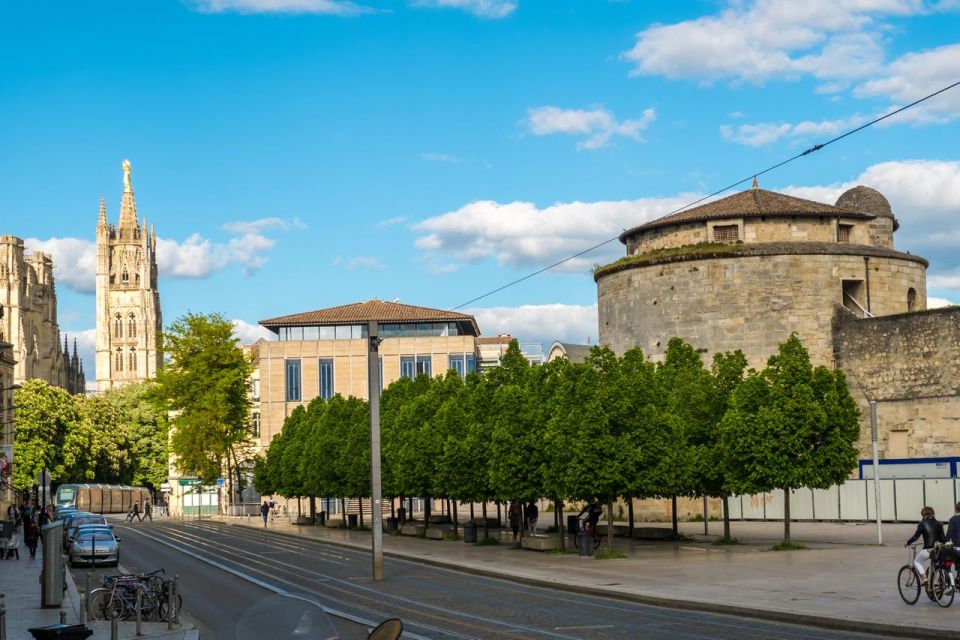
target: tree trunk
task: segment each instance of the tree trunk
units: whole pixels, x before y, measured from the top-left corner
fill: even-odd
[[[612,498],[607,501],[607,550],[612,552],[613,530],[614,532],[613,523],[613,506],[614,502]]]
[[[391,518],[396,518],[396,514],[395,501],[394,497],[391,497],[390,500]]]
[[[359,526],[362,528],[364,525],[364,513],[362,501],[362,497],[358,498],[359,520]]]
[[[487,516],[487,502],[484,498],[482,505],[482,515],[484,522],[484,538],[485,540],[489,538],[489,522]]]
[[[227,489],[228,503],[226,506],[228,507],[233,504],[233,493],[232,489],[233,481],[233,468],[231,458],[228,451],[227,458],[227,478],[229,481],[229,485]]]
[[[316,522],[316,500],[314,496],[309,496],[309,516],[312,522]]]
[[[729,494],[724,493],[722,497],[723,507],[723,537],[726,541],[730,539],[730,529],[729,506]]]
[[[632,541],[634,530],[634,512],[633,497],[628,498],[628,536]]]
[[[458,530],[458,511],[457,504],[456,500],[452,500],[452,514],[453,530],[455,537],[459,537]]]
[[[346,502],[344,498],[341,498],[341,511],[343,527],[346,529],[347,525]]]
[[[560,538],[560,545],[561,551],[566,551],[566,546],[565,542],[566,538],[563,523],[563,503],[560,499],[555,502],[555,511],[558,515],[558,523],[559,521],[558,531]]]
[[[498,526],[502,526],[503,523],[501,509],[501,505],[500,501],[496,501],[497,513]]]
[[[424,502],[424,528],[425,532],[429,526],[429,522],[431,511],[431,502],[430,498],[423,498]]]
[[[791,543],[790,526],[790,489],[784,489],[784,543]]]
[[[297,506],[298,518],[302,517],[301,502],[301,498],[299,495],[297,498]]]
[[[672,497],[672,524],[673,534],[675,538],[679,535],[678,522],[678,517],[677,498],[674,494]]]
[[[471,524],[475,524],[475,517],[474,504],[472,501],[470,504],[470,522]]]

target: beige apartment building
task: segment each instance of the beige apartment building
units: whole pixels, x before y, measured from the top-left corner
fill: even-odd
[[[368,301],[263,320],[259,323],[277,335],[277,340],[260,340],[253,349],[258,378],[254,391],[255,406],[258,397],[259,412],[253,415],[254,433],[259,433],[261,447],[267,447],[272,437],[281,431],[286,417],[298,406],[304,406],[317,397],[329,398],[336,394],[368,399],[368,322],[378,322],[380,381],[381,390],[402,377],[414,377],[419,374],[442,376],[452,369],[464,377],[477,369],[479,328],[473,315],[373,299]]]

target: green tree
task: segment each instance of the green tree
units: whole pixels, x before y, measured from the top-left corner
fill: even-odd
[[[149,399],[149,393],[154,384],[151,380],[147,382],[126,384],[105,393],[103,397],[119,414],[123,435],[129,447],[129,467],[125,467],[123,471],[124,483],[156,489],[168,478],[168,428],[166,414],[158,409]]]
[[[730,409],[722,421],[722,447],[728,474],[728,488],[736,493],[756,493],[777,489],[784,490],[784,542],[790,542],[790,491],[799,487],[825,488],[843,481],[856,465],[857,455],[855,444],[859,433],[858,412],[846,386],[843,374],[822,367],[812,368],[807,351],[795,333],[779,347],[778,354],[769,358],[767,366],[761,373],[751,372],[733,393]]]
[[[252,365],[233,336],[231,323],[219,314],[199,314],[189,313],[175,321],[163,335],[164,351],[169,359],[158,373],[157,384],[150,394],[160,408],[172,413],[170,446],[180,473],[194,473],[206,482],[211,482],[224,475],[224,469],[239,476],[248,450],[250,400],[248,394]]]
[[[67,474],[75,464],[77,455],[83,453],[74,446],[66,448],[68,433],[77,429],[82,418],[73,397],[65,391],[37,379],[24,381],[21,388],[15,391],[14,400],[17,408],[16,423],[16,440],[17,446],[12,485],[19,490],[26,490],[36,484],[39,472],[45,470],[60,483],[71,480]]]

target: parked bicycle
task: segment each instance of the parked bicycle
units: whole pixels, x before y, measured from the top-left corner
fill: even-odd
[[[136,615],[138,594],[140,594],[140,606],[141,618],[146,621],[166,621],[171,614],[169,599],[171,580],[165,577],[163,568],[153,572],[140,574],[104,576],[102,588],[92,590],[89,596],[87,606],[89,618],[93,620],[99,619],[108,620],[114,618],[126,620]],[[176,611],[182,608],[182,597],[176,593]]]
[[[955,557],[952,545],[936,546],[931,554],[931,564],[927,572],[927,582],[922,581],[914,565],[914,560],[923,543],[917,543],[908,546],[908,563],[899,569],[898,576],[898,590],[902,598],[907,604],[912,605],[919,599],[921,588],[925,589],[927,597],[942,607],[949,607],[952,603],[955,595],[956,587],[952,569]]]

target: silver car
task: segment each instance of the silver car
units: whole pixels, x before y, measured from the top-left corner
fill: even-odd
[[[108,526],[100,525],[84,525],[79,528],[69,550],[68,555],[70,565],[87,564],[93,565],[102,564],[116,567],[119,563],[120,559],[119,540]]]

